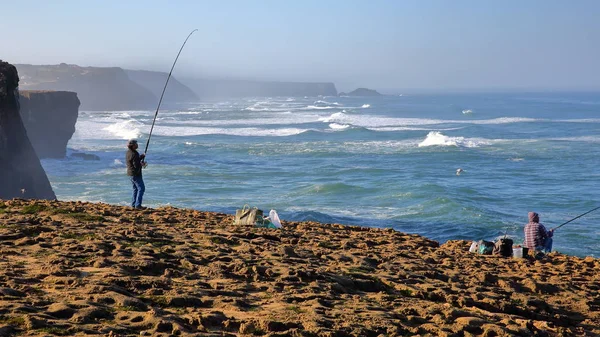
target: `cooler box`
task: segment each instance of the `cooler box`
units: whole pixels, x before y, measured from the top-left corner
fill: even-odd
[[[527,256],[528,254],[528,248],[526,247],[516,247],[514,248],[513,249],[513,257],[516,258],[522,258]]]

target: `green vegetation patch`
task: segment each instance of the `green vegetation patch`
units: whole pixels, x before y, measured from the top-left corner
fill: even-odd
[[[295,306],[294,305],[286,307],[286,311],[287,310],[297,313],[297,314],[306,313],[307,311],[303,309],[298,306]]]
[[[36,331],[47,334],[61,336],[71,336],[73,332],[68,329],[56,327],[45,327],[43,328],[38,329],[34,330]]]
[[[398,290],[399,294],[405,297],[411,297],[413,293],[411,289],[405,288],[406,289],[402,289]]]
[[[88,234],[80,234],[73,232],[66,232],[60,234],[60,237],[66,239],[74,239],[78,241],[93,240],[97,238],[97,235],[93,233],[92,234],[86,233]]]
[[[24,206],[21,211],[22,214],[35,214],[48,210],[48,208],[44,205],[35,204],[31,204],[31,205]]]
[[[24,317],[20,316],[15,317],[13,316],[6,316],[2,315],[1,317],[0,315],[0,324],[10,325],[13,326],[24,326],[25,322]]]
[[[335,249],[339,247],[335,244],[331,242],[327,241],[322,241],[318,243],[318,246],[324,248],[331,249]]]
[[[347,270],[350,275],[357,273],[366,274],[371,273],[374,269],[369,267],[363,266],[360,266],[356,267],[349,267]],[[361,278],[363,277],[361,274]]]
[[[55,208],[50,212],[54,215],[62,214],[66,216],[70,217],[76,220],[84,222],[100,222],[105,221],[105,217],[98,215],[93,215],[81,212],[74,212],[70,210],[62,208]]]
[[[103,216],[86,214],[87,213],[68,213],[66,215],[80,221],[89,222],[98,222],[105,221],[105,219]]]
[[[162,307],[167,307],[169,303],[168,302],[167,298],[164,296],[156,296],[150,295],[152,296],[142,296],[138,297],[143,301],[146,302],[150,302],[155,305]]]

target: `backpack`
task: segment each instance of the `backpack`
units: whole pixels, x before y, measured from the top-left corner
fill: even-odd
[[[496,241],[494,245],[493,252],[491,252],[495,255],[500,255],[506,257],[511,257],[513,253],[512,246],[513,244],[513,240],[508,238],[502,238],[497,241]]]
[[[487,255],[491,255],[495,246],[493,242],[483,240],[479,240],[481,241],[478,241],[478,253],[480,254]]]

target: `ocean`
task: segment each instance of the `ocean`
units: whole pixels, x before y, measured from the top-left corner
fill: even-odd
[[[200,102],[193,104],[163,106],[159,112],[147,154],[148,168],[143,171],[146,188],[144,203],[148,207],[171,206],[233,214],[245,204],[268,211],[275,208],[282,220],[350,224],[394,229],[404,232],[420,234],[441,242],[454,239],[491,240],[507,235],[521,244],[528,211],[536,211],[547,228],[554,227],[600,205],[600,93],[479,93],[437,95],[429,94],[371,97],[261,97]],[[48,159],[41,160],[59,200],[75,200],[130,205],[131,187],[124,164],[127,138],[138,138],[143,151],[155,111],[80,111],[75,133],[68,145],[68,158],[60,160]],[[566,255],[600,256],[600,213],[599,209],[556,230],[553,248]],[[85,160],[71,155],[77,152],[97,155],[101,160]]]

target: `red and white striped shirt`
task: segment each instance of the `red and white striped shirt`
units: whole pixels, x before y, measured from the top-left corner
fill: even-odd
[[[528,248],[533,250],[540,246],[544,246],[546,242],[547,238],[552,236],[550,232],[548,232],[544,225],[536,222],[530,222],[526,224],[524,229],[525,237],[524,246]]]

